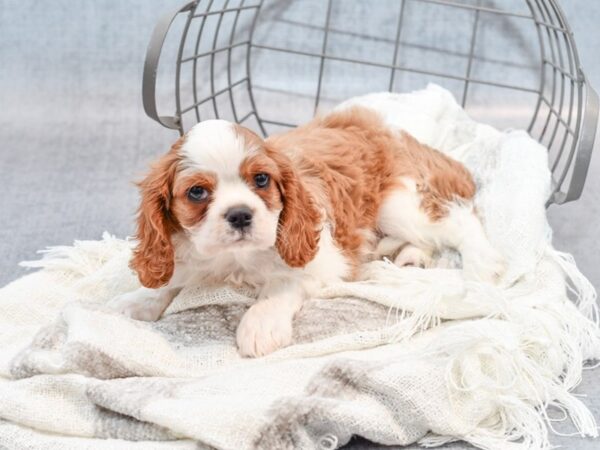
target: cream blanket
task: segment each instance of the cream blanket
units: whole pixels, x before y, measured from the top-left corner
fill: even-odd
[[[597,437],[596,421],[581,401],[568,392],[579,383],[585,361],[600,356],[600,339],[594,289],[578,271],[571,257],[553,249],[544,206],[551,185],[545,149],[521,131],[500,132],[470,120],[447,91],[433,85],[412,94],[376,94],[350,101],[379,108],[390,123],[404,127],[421,140],[464,162],[474,172],[479,188],[476,203],[491,241],[510,261],[506,284],[500,288],[463,280],[453,253],[440,254],[442,269],[399,268],[384,260],[365,266],[363,281],[330,286],[307,303],[294,322],[294,344],[260,360],[240,359],[235,349],[235,327],[253,299],[244,292],[224,288],[208,291],[200,287],[185,288],[157,323],[138,322],[111,313],[104,306],[107,300],[138,285],[127,265],[132,243],[105,235],[101,241],[79,241],[72,247],[51,248],[42,260],[27,265],[44,268],[0,289],[0,449],[192,449],[208,447],[227,449],[338,448],[356,434],[381,444],[402,445],[418,442],[429,446],[460,439],[485,449],[548,449],[548,406],[558,406],[571,416],[578,433]]]

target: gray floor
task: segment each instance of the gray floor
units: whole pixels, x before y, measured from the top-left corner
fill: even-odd
[[[176,134],[157,125],[144,115],[140,99],[140,83],[145,49],[153,26],[161,12],[177,3],[169,0],[91,1],[54,0],[50,3],[30,0],[0,0],[0,176],[2,191],[0,200],[0,286],[25,273],[17,264],[20,260],[36,258],[35,251],[48,245],[69,244],[75,239],[97,239],[105,229],[121,237],[131,234],[137,195],[131,181],[139,178],[150,159],[167,149]],[[555,233],[555,246],[574,254],[583,271],[596,286],[600,286],[600,266],[597,230],[600,224],[600,155],[595,154],[586,189],[581,201],[551,209],[549,214]],[[600,47],[600,3],[583,0],[562,0],[562,4],[578,41],[581,60],[592,83],[600,90],[600,59],[597,52]],[[588,373],[579,391],[589,394],[585,401],[600,419],[600,395],[597,384],[600,375]],[[553,441],[573,450],[598,448],[598,442],[555,437]]]

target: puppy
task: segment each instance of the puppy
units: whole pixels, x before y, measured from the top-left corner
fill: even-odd
[[[226,283],[254,288],[259,300],[245,313],[237,329],[237,343],[242,356],[263,356],[291,343],[293,318],[305,299],[327,284],[352,279],[383,236],[401,249],[395,261],[401,265],[429,266],[433,251],[446,245],[460,252],[466,277],[492,283],[502,274],[502,258],[491,246],[471,205],[476,186],[467,170],[459,163],[422,144],[405,132],[389,129],[375,111],[364,107],[353,107],[326,115],[291,131],[264,140],[246,128],[221,120],[207,120],[196,125],[161,157],[141,184],[141,204],[137,221],[137,241],[131,263],[143,287],[110,301],[113,307],[136,320],[157,320],[183,286],[194,284],[214,285]]]

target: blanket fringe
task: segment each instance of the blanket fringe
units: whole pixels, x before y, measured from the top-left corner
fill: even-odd
[[[471,395],[487,403],[491,412],[489,420],[461,438],[482,449],[550,449],[549,430],[558,435],[562,434],[554,429],[552,423],[557,421],[548,417],[548,408],[553,407],[564,412],[565,418],[570,418],[576,430],[572,435],[598,437],[597,422],[587,406],[570,392],[581,382],[583,365],[586,360],[597,358],[600,351],[600,337],[595,289],[578,269],[571,255],[550,249],[545,269],[565,274],[564,293],[551,289],[557,300],[529,303],[521,301],[521,297],[505,298],[491,286],[470,286],[468,290],[476,289],[478,299],[496,304],[496,312],[486,316],[484,320],[469,321],[449,327],[449,333],[432,345],[430,351],[438,357],[445,355],[449,358],[446,376],[448,391],[460,401],[460,396]],[[440,319],[435,314],[441,299],[430,290],[425,301],[410,312],[396,312],[396,318],[401,319],[398,339],[405,339],[439,323]],[[449,442],[452,437],[428,435],[420,441],[421,445],[433,447]]]
[[[448,356],[446,379],[449,394],[454,402],[459,403],[468,397],[482,408],[488,408],[491,414],[485,422],[461,438],[480,448],[487,449],[512,448],[521,450],[550,449],[548,429],[560,435],[552,426],[553,420],[548,417],[547,408],[554,406],[568,414],[580,436],[598,437],[597,424],[589,409],[569,391],[573,385],[563,379],[563,374],[554,370],[553,355],[547,354],[548,342],[536,338],[537,326],[527,334],[512,338],[517,334],[508,332],[515,325],[499,320],[483,320],[450,327],[442,342],[434,343],[430,350],[435,354]],[[448,438],[427,436],[420,443],[427,446],[443,445]],[[561,338],[569,341],[568,331],[564,329]],[[571,363],[572,369],[578,366],[576,357]]]
[[[570,254],[558,251],[549,247],[547,252],[552,259],[560,266],[566,276],[567,282],[567,288],[573,297],[572,299],[582,313],[596,324],[600,324],[597,300],[597,294],[594,287],[584,275],[580,272],[572,255]]]
[[[119,239],[107,232],[103,232],[101,240],[75,240],[73,246],[53,246],[37,252],[43,256],[38,260],[24,261],[19,263],[20,266],[30,268],[36,268],[67,271],[77,276],[82,276],[90,275],[101,267],[110,259],[124,252],[128,252],[133,246],[133,242],[130,240]]]

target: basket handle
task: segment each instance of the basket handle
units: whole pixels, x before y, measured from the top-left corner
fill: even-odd
[[[152,119],[164,126],[171,129],[179,129],[179,118],[171,116],[159,116],[156,103],[156,84],[158,64],[166,36],[172,23],[178,14],[189,11],[196,5],[197,1],[192,1],[186,4],[166,13],[160,18],[153,31],[149,45],[147,49],[144,65],[142,87],[142,100],[145,113]]]
[[[585,106],[582,124],[575,157],[573,164],[573,170],[569,185],[567,192],[556,192],[554,198],[554,202],[560,204],[575,200],[581,196],[589,168],[593,150],[595,145],[600,107],[600,101],[598,95],[588,82],[585,86]]]

